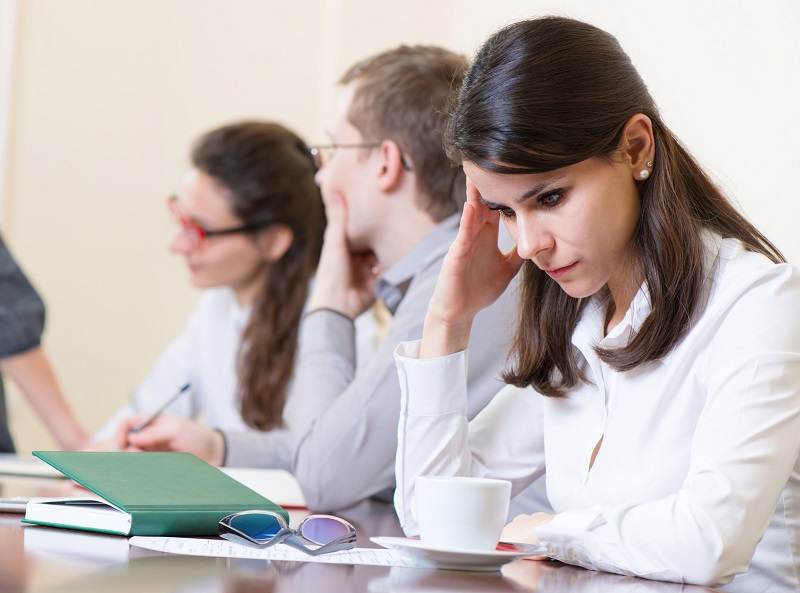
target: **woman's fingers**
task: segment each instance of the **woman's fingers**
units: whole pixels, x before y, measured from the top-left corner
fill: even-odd
[[[466,185],[467,203],[473,204],[477,204],[481,202],[479,202],[480,194],[475,186],[469,177],[466,177]]]
[[[523,264],[526,260],[519,255],[516,246],[504,254],[504,257],[508,266],[512,273],[512,276],[516,274],[520,269]]]
[[[555,518],[555,515],[540,512],[529,515],[520,515],[515,517],[513,521],[504,527],[501,537],[501,541],[512,541],[537,545],[539,542],[536,532],[536,528],[549,522]]]
[[[459,249],[460,252],[465,252],[472,244],[474,240],[475,215],[476,215],[474,207],[470,203],[465,203],[463,209],[458,232],[455,242]]]

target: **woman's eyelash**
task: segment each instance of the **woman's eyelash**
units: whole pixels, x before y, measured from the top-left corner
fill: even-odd
[[[495,211],[499,211],[502,218],[510,219],[515,217],[515,212],[511,209],[506,207],[500,206],[490,207],[490,210]]]
[[[556,190],[542,195],[538,197],[537,202],[542,206],[546,208],[553,208],[559,205],[562,200],[563,196],[563,192],[560,190]]]
[[[543,208],[549,209],[557,207],[562,201],[564,196],[563,191],[559,189],[539,196],[536,201],[539,206]],[[516,214],[514,210],[505,206],[496,205],[489,208],[494,211],[499,211],[501,216],[506,219],[511,219],[515,218]]]

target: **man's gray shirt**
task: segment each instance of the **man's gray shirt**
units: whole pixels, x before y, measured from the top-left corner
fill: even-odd
[[[441,223],[384,274],[376,286],[376,293],[394,315],[387,337],[365,363],[357,368],[355,328],[350,318],[329,310],[318,310],[305,315],[300,324],[299,348],[292,387],[284,412],[285,429],[263,433],[226,433],[227,450],[226,465],[274,467],[278,459],[284,458],[290,442],[295,443],[292,469],[311,509],[332,510],[345,508],[394,485],[394,470],[400,403],[400,391],[393,354],[398,343],[421,338],[425,316],[443,260],[458,231],[459,215],[453,215]],[[499,300],[476,316],[469,341],[469,417],[476,415],[503,386],[499,374],[504,364],[515,324],[514,287],[514,282]]]

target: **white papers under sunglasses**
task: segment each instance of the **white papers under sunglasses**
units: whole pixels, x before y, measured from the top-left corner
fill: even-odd
[[[222,518],[219,523],[219,536],[227,540],[236,543],[258,548],[266,548],[279,543],[283,543],[313,556],[343,550],[356,548],[356,530],[349,522],[337,517],[326,515],[311,515],[305,518],[297,529],[290,529],[281,514],[269,511],[254,510],[235,513]],[[320,547],[313,548],[307,547],[307,542]]]

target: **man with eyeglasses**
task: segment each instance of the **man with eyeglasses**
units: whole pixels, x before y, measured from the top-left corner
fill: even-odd
[[[459,88],[467,60],[441,48],[416,46],[393,49],[356,64],[341,78],[342,88],[327,130],[331,141],[328,147],[317,147],[318,180],[326,206],[328,224],[323,251],[307,313],[301,325],[301,350],[295,371],[295,385],[283,415],[296,440],[294,471],[311,508],[334,510],[349,507],[365,497],[393,490],[400,396],[393,355],[398,342],[421,337],[425,313],[445,254],[456,234],[465,197],[465,180],[462,169],[451,164],[442,147],[443,116],[452,90]],[[509,293],[476,318],[470,346],[469,385],[471,416],[486,405],[501,382],[495,372],[505,359],[513,328]],[[393,315],[387,338],[364,364],[357,366],[354,321],[377,297]],[[250,461],[255,450],[242,448],[232,436],[228,442],[228,462],[234,466]]]
[[[300,328],[300,340],[293,385],[284,410],[284,421],[295,442],[293,469],[310,508],[324,511],[346,508],[370,496],[382,494],[388,499],[394,484],[400,393],[393,353],[399,342],[421,338],[425,314],[444,257],[457,232],[466,189],[462,168],[453,166],[442,149],[444,114],[451,91],[459,87],[467,60],[440,47],[402,46],[355,64],[341,80],[342,88],[329,125],[330,145],[312,148],[319,170],[316,178],[325,201],[328,224],[314,286]],[[476,317],[469,346],[470,418],[482,409],[502,385],[495,371],[504,361],[514,328],[510,291]],[[195,452],[213,463],[235,466],[264,466],[271,440],[278,437],[272,433],[214,433]],[[356,360],[356,321],[378,298],[393,315],[387,336],[366,362]],[[134,435],[130,443],[142,445],[141,435]]]

